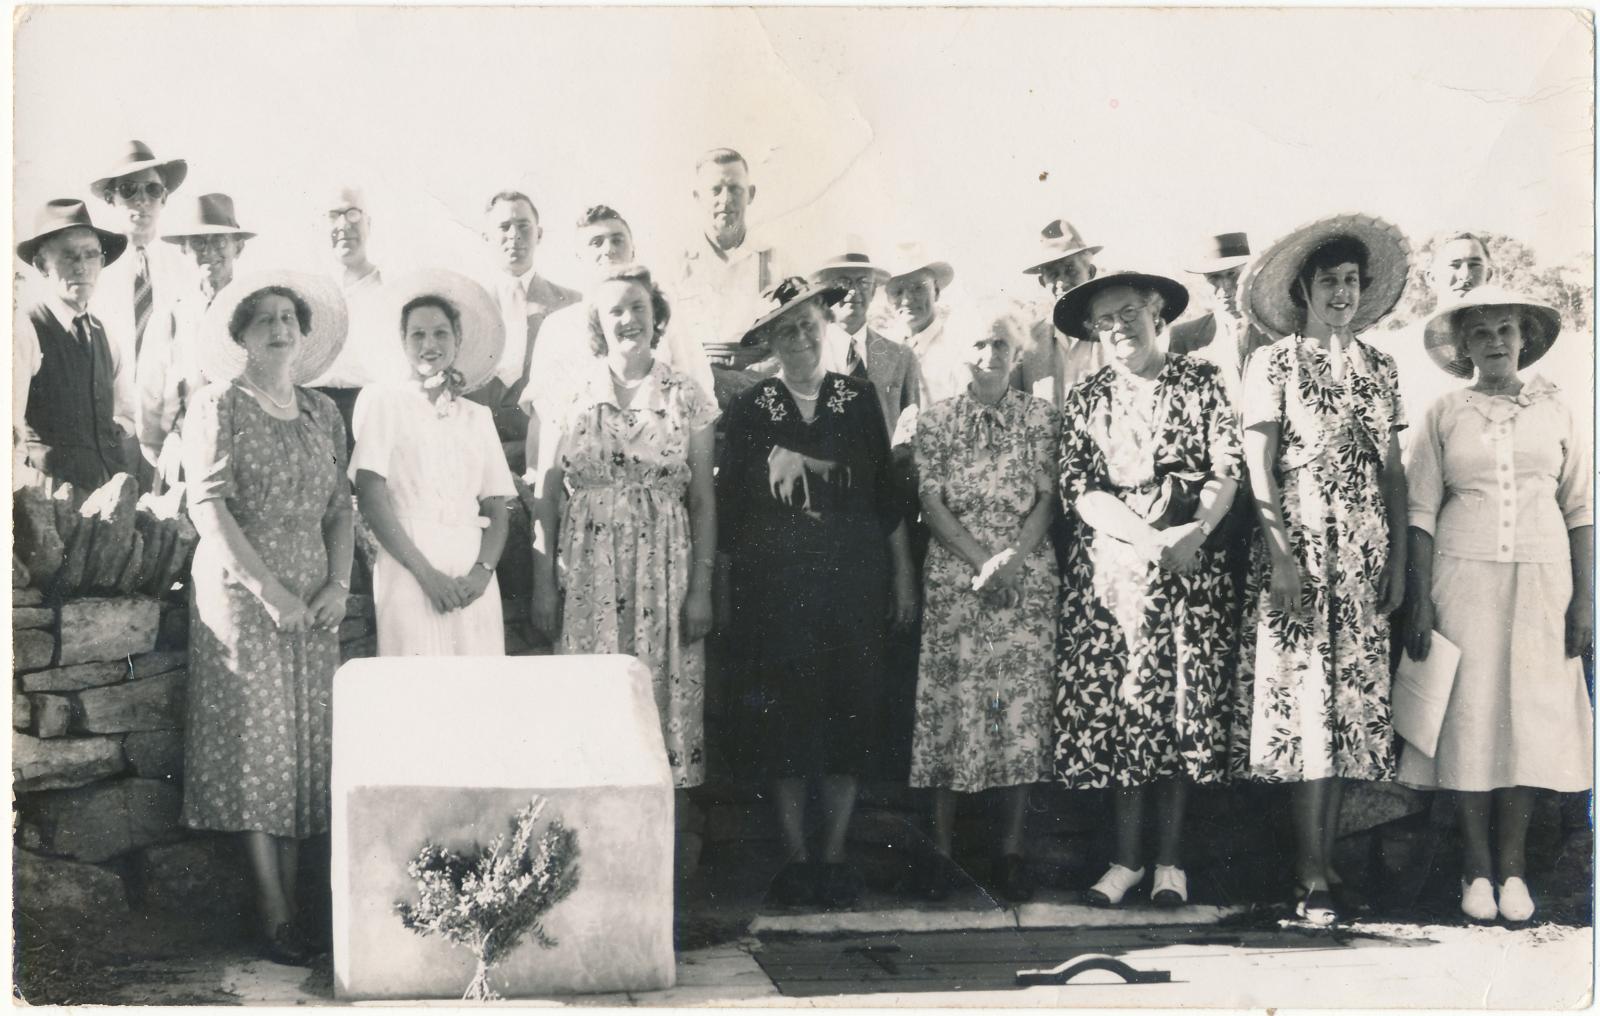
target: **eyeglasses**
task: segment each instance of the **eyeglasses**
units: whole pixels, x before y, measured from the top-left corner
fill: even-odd
[[[190,252],[219,252],[225,249],[232,237],[227,235],[216,234],[218,235],[194,235],[182,238]]]
[[[149,181],[142,183],[130,180],[125,180],[116,183],[116,192],[125,201],[131,201],[141,194],[150,200],[154,201],[162,199],[167,194],[167,187],[160,181]]]
[[[327,214],[330,225],[336,225],[341,222],[353,225],[361,223],[364,219],[364,211],[359,208],[352,207],[350,208],[330,210]]]
[[[1118,321],[1125,323],[1131,323],[1136,320],[1140,312],[1149,307],[1149,302],[1124,306],[1113,315],[1103,315],[1093,319],[1090,324],[1095,333],[1108,333],[1113,331]]]

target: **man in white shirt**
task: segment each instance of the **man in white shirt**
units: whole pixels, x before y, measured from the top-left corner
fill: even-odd
[[[1211,295],[1212,310],[1197,318],[1174,325],[1170,332],[1168,352],[1198,357],[1219,366],[1235,415],[1242,412],[1240,398],[1243,373],[1250,356],[1258,349],[1272,342],[1271,336],[1248,321],[1238,300],[1239,281],[1250,256],[1248,237],[1244,232],[1228,232],[1211,237],[1186,268],[1187,273],[1203,276]]]
[[[1098,271],[1092,260],[1103,246],[1087,244],[1074,226],[1063,217],[1046,224],[1039,235],[1039,249],[1023,272],[1035,276],[1046,294],[1041,317],[1028,331],[1028,342],[1013,376],[1013,386],[1048,400],[1059,409],[1071,388],[1107,365],[1104,343],[1076,339],[1054,328],[1053,315],[1055,303],[1070,290],[1094,278]]]
[[[677,269],[666,281],[671,291],[674,326],[701,343],[715,379],[718,403],[722,406],[757,379],[746,369],[766,356],[768,351],[742,346],[741,339],[760,313],[762,295],[786,277],[774,247],[752,238],[745,216],[757,194],[745,158],[731,148],[716,148],[704,153],[696,164],[694,198],[704,216],[703,235],[684,252]]]
[[[373,220],[364,192],[357,186],[339,185],[327,193],[324,209],[330,249],[338,266],[334,271],[346,303],[349,325],[346,341],[332,365],[309,385],[329,396],[340,410],[346,424],[347,440],[353,447],[353,410],[361,389],[369,385],[404,378],[407,368],[400,342],[398,322],[387,320],[389,310],[385,300],[381,270],[370,260],[368,246]]]
[[[908,443],[915,424],[916,408],[921,402],[921,378],[916,359],[907,347],[874,331],[867,323],[868,308],[879,286],[890,277],[888,271],[874,264],[868,255],[850,251],[827,261],[813,273],[812,282],[822,287],[843,289],[844,296],[828,310],[832,324],[824,331],[822,357],[827,369],[871,381],[876,389],[892,445],[909,453]]]
[[[922,404],[930,404],[959,394],[967,380],[949,338],[944,317],[940,313],[939,299],[954,279],[954,268],[946,262],[913,257],[890,274],[884,285],[885,296],[894,314],[895,331],[891,336],[905,345],[917,359],[923,386]]]

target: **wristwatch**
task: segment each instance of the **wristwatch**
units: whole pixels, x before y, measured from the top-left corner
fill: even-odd
[[[493,573],[495,569],[495,565],[478,559],[473,565],[473,569],[481,568],[487,572]]]

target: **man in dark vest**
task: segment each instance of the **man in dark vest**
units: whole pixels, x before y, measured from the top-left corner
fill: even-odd
[[[91,491],[128,467],[132,434],[115,421],[115,394],[121,370],[134,368],[121,362],[120,350],[109,341],[103,324],[87,310],[104,265],[114,262],[127,247],[127,237],[95,227],[83,202],[61,198],[50,202],[37,214],[31,234],[16,246],[17,255],[40,273],[45,287],[17,324],[14,339],[13,366],[18,379],[29,378],[25,403],[15,411],[14,426],[25,464],[52,482],[68,482]]]

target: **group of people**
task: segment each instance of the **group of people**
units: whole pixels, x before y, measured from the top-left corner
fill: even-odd
[[[696,167],[705,231],[661,278],[643,266],[624,217],[596,204],[577,222],[575,247],[590,276],[582,293],[553,284],[534,267],[543,232],[533,200],[508,189],[485,203],[484,234],[503,272],[488,286],[441,267],[386,280],[365,253],[372,220],[357,188],[340,188],[326,211],[335,272],[233,271],[248,233],[225,194],[206,194],[164,219],[187,167],[136,142],[91,190],[128,219],[126,234],[96,227],[82,201],[51,201],[17,250],[46,288],[15,333],[18,455],[41,482],[95,487],[118,471],[181,492],[201,540],[194,560],[184,822],[243,835],[256,877],[265,950],[286,963],[308,955],[293,892],[302,839],[327,831],[330,703],[359,519],[377,543],[372,579],[380,655],[503,654],[502,562],[526,562],[532,625],[561,653],[630,653],[651,669],[668,761],[680,792],[705,781],[708,667],[726,689],[727,761],[736,775],[769,784],[787,855],[770,888],[778,903],[850,906],[863,888],[845,848],[860,779],[901,779],[930,790],[932,849],[917,868],[916,892],[939,899],[952,889],[954,816],[962,796],[992,790],[1001,811],[990,882],[1011,901],[1034,893],[1024,853],[1029,787],[1044,780],[1113,792],[1113,858],[1088,899],[1115,907],[1146,882],[1157,906],[1188,901],[1182,838],[1188,787],[1237,780],[1291,784],[1296,911],[1322,924],[1360,904],[1331,863],[1345,781],[1390,780],[1460,792],[1463,911],[1480,920],[1530,918],[1524,843],[1535,791],[1589,788],[1593,716],[1578,657],[1592,647],[1592,459],[1586,418],[1530,368],[1562,332],[1555,310],[1494,285],[1490,251],[1469,233],[1442,244],[1433,274],[1464,278],[1397,358],[1360,336],[1397,306],[1411,266],[1410,244],[1390,222],[1364,215],[1331,215],[1253,252],[1244,233],[1214,236],[1190,267],[1212,296],[1212,312],[1180,323],[1190,287],[1157,273],[1098,271],[1093,246],[1065,219],[1049,223],[1020,265],[1046,296],[1037,323],[996,308],[940,312],[954,267],[922,258],[889,267],[856,250],[790,276],[744,221],[757,191],[738,152],[714,149]],[[1397,743],[1390,708],[1393,642],[1425,660],[1436,632],[1462,653],[1433,753]],[[880,290],[891,312],[889,335],[868,321]],[[187,280],[164,264],[180,251],[194,263]],[[1414,418],[1402,393],[1428,391]]]

